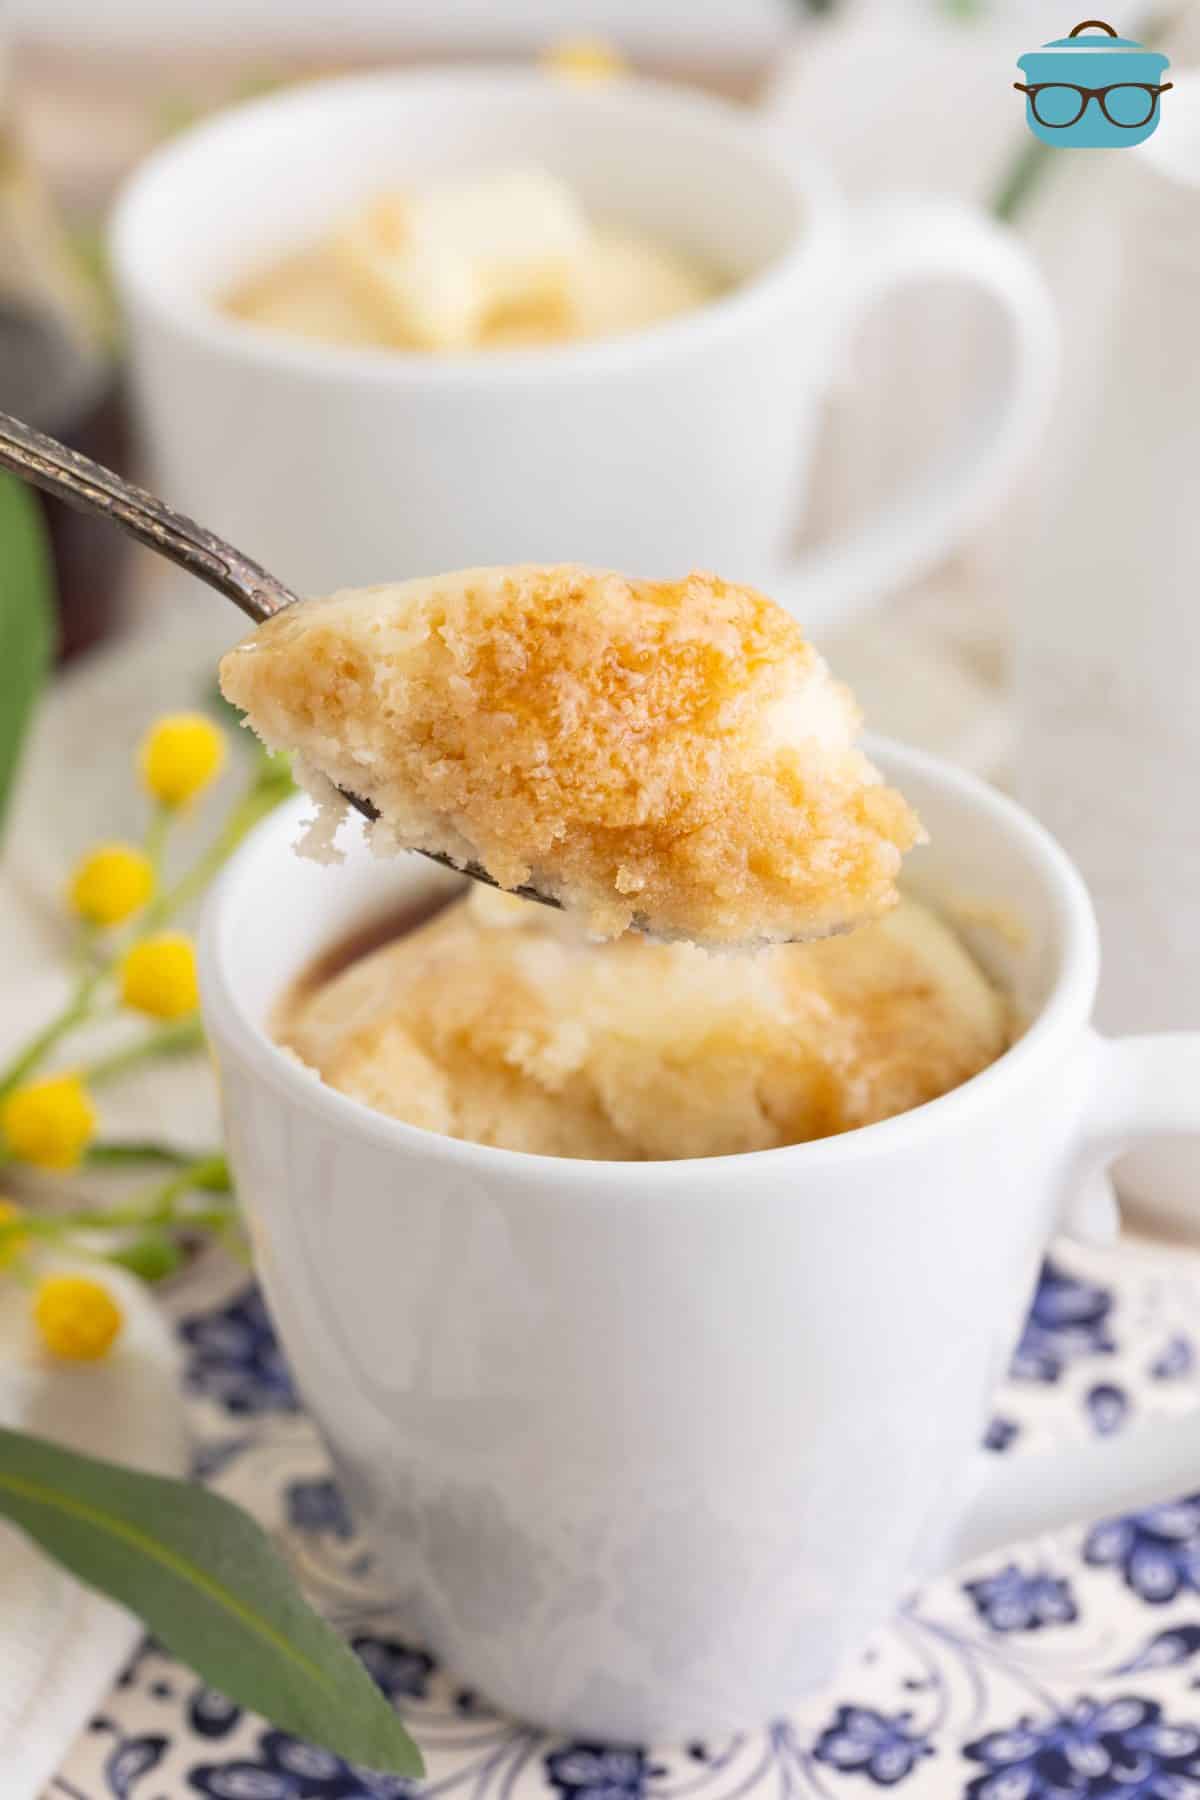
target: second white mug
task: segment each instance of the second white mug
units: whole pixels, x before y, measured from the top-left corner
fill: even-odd
[[[819,162],[799,172],[778,159],[752,115],[718,100],[634,80],[584,92],[529,71],[392,72],[307,86],[230,112],[160,151],[136,174],[117,209],[112,240],[115,274],[126,312],[133,380],[161,490],[308,593],[481,563],[575,560],[671,579],[698,565],[768,589],[816,629],[910,577],[943,553],[998,500],[1040,427],[1053,385],[1055,334],[1048,299],[1026,254],[999,228],[957,202],[903,201],[868,220],[850,218]],[[728,293],[689,313],[635,334],[573,345],[445,357],[290,340],[222,315],[219,293],[255,268],[312,241],[370,194],[432,175],[517,161],[542,163],[570,183],[592,215],[627,222],[732,277]],[[800,564],[790,550],[805,507],[823,402],[862,315],[903,286],[952,282],[980,289],[1004,321],[993,366],[980,368],[969,426],[885,508]]]

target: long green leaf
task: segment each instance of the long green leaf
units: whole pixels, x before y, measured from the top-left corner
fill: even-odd
[[[411,1777],[424,1772],[416,1746],[348,1646],[304,1601],[287,1568],[257,1524],[237,1506],[193,1484],[144,1475],[57,1447],[37,1437],[0,1428],[0,1511],[73,1573],[138,1614],[172,1654],[237,1703],[359,1765]]]
[[[40,511],[32,493],[15,477],[0,474],[0,823],[2,827],[26,732],[51,662],[54,635],[51,561]]]

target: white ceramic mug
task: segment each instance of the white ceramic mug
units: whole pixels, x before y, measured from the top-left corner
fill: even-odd
[[[778,158],[750,114],[711,98],[634,80],[585,91],[528,71],[392,72],[304,87],[227,113],[155,154],[133,179],[118,207],[112,237],[114,270],[126,313],[132,374],[159,485],[170,499],[246,548],[304,593],[488,562],[574,560],[672,579],[695,565],[758,584],[800,611],[810,629],[900,582],[943,553],[1000,497],[1038,430],[1051,392],[1055,337],[1047,297],[1027,255],[998,227],[958,202],[898,201],[871,219],[851,221],[819,163],[798,171]],[[646,331],[596,342],[454,358],[332,346],[282,337],[221,315],[213,298],[248,271],[315,239],[369,194],[437,173],[517,160],[541,162],[568,180],[593,214],[626,221],[731,274],[733,290],[707,305]],[[996,305],[1004,327],[974,379],[975,403],[962,441],[944,445],[886,509],[797,564],[789,548],[802,512],[823,403],[859,318],[903,286],[966,283]]]
[[[230,1154],[268,1299],[301,1389],[413,1626],[462,1678],[514,1713],[587,1738],[672,1741],[758,1724],[828,1677],[834,1663],[886,1615],[910,1582],[951,1558],[1034,1530],[1181,1492],[1200,1473],[1200,1414],[1056,1456],[995,1459],[977,1449],[1049,1236],[1057,1228],[1105,1232],[1107,1185],[1086,1178],[1132,1140],[1200,1123],[1200,1035],[1104,1042],[1089,1025],[1099,963],[1093,913],[1079,877],[1048,835],[1013,803],[933,758],[883,745],[878,760],[925,818],[932,842],[911,856],[911,886],[946,903],[987,900],[1021,921],[1020,946],[977,934],[977,944],[1030,1023],[995,1065],[946,1096],[894,1119],[817,1143],[721,1158],[631,1165],[543,1158],[450,1140],[377,1114],[324,1085],[271,1042],[268,1020],[289,983],[327,946],[404,895],[450,879],[417,858],[378,862],[351,828],[348,863],[332,868],[298,859],[291,848],[305,802],[267,821],[236,857],[210,904],[200,946],[204,1010],[220,1070]]]

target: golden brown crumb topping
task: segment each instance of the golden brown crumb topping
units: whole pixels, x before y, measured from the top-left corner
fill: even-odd
[[[222,689],[270,745],[298,749],[306,766],[379,808],[383,847],[419,847],[479,861],[504,888],[530,884],[583,911],[592,930],[610,936],[635,923],[659,934],[721,944],[815,936],[873,917],[892,905],[901,856],[920,835],[915,815],[853,746],[857,711],[789,615],[759,593],[698,573],[679,583],[651,583],[565,565],[471,570],[443,578],[340,593],[290,610],[263,626],[222,661]]]

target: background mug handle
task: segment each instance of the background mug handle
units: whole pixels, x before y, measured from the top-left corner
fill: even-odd
[[[896,198],[867,210],[855,219],[845,275],[834,283],[833,306],[840,312],[834,358],[849,356],[854,332],[870,310],[887,303],[897,290],[920,284],[953,282],[977,291],[1000,312],[1004,325],[1002,363],[992,380],[981,382],[972,414],[957,434],[892,499],[827,542],[812,547],[773,578],[772,591],[812,633],[842,623],[936,563],[1003,498],[1040,433],[1056,390],[1059,335],[1050,295],[1031,260],[1012,234],[967,205],[947,199]],[[911,408],[920,408],[921,390],[916,384],[905,398]]]
[[[967,1510],[939,1562],[946,1568],[1023,1538],[1163,1502],[1200,1489],[1200,1407],[1182,1416],[1139,1423],[1110,1437],[1047,1452],[1001,1456],[980,1451],[973,1470]],[[1097,1241],[1099,1172],[1137,1143],[1200,1132],[1200,1033],[1177,1033],[1109,1040],[1090,1033],[1086,1054],[1093,1059],[1093,1076],[1080,1154],[1080,1172],[1092,1203],[1076,1221],[1070,1201],[1064,1223],[1069,1234],[1076,1222],[1089,1243]],[[1195,1207],[1200,1221],[1200,1193]]]

